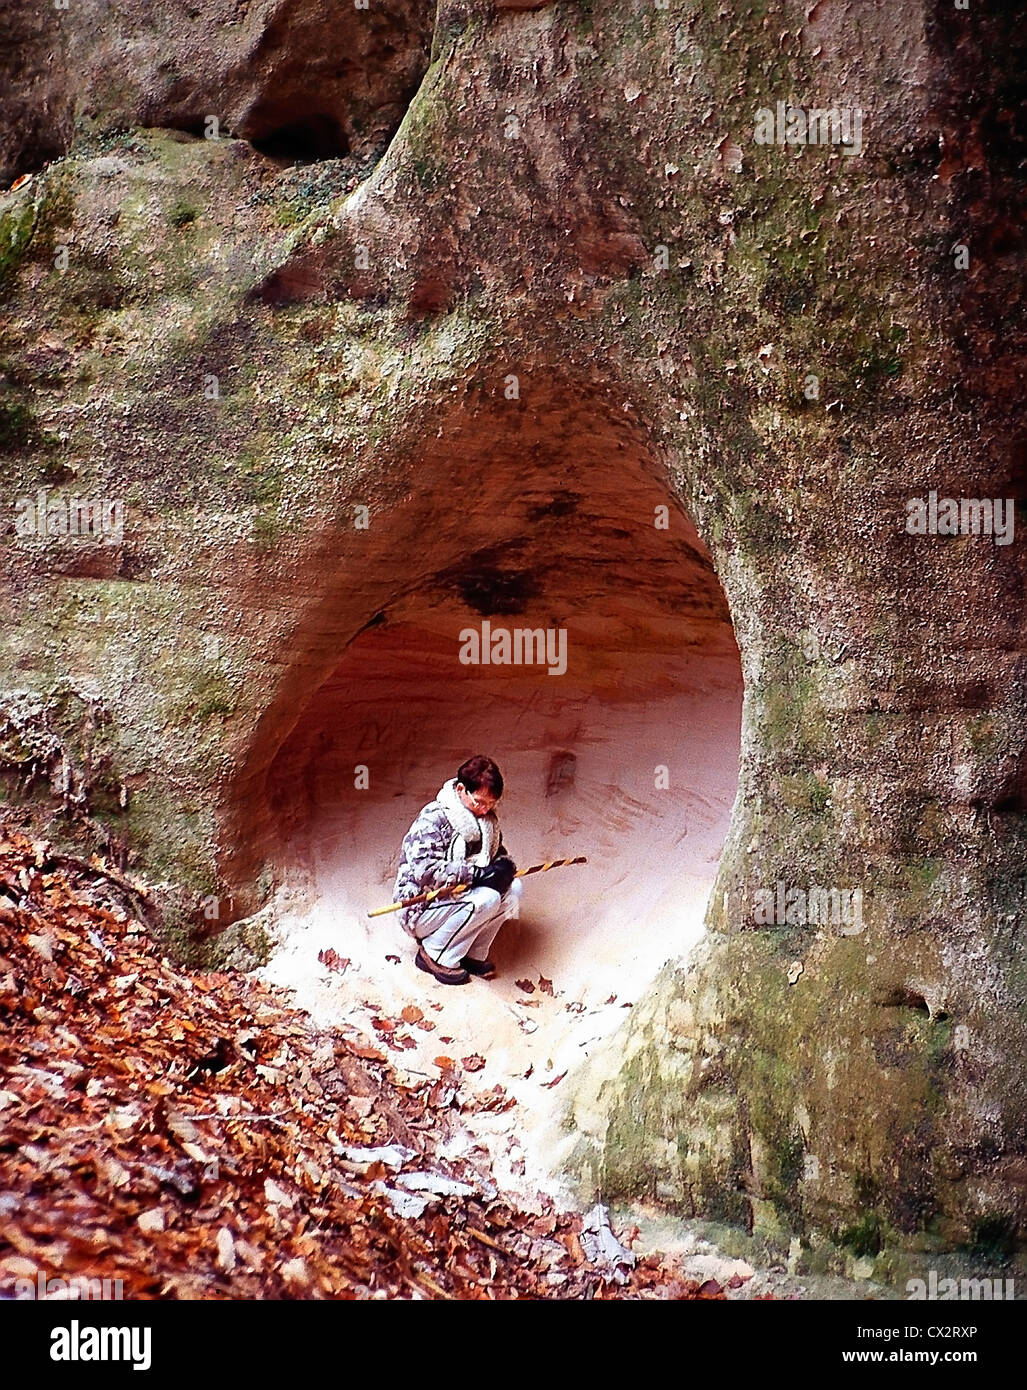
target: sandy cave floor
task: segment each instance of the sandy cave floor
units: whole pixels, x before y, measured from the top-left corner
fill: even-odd
[[[377,1037],[371,1017],[398,1019],[404,1006],[417,1005],[435,1029],[402,1028],[417,1046],[388,1054],[399,1068],[436,1076],[436,1056],[485,1058],[481,1070],[463,1075],[476,1091],[502,1085],[519,1102],[512,1111],[479,1118],[501,1182],[519,1190],[563,1190],[556,1174],[568,1138],[560,1129],[563,1081],[622,1027],[627,1011],[666,961],[686,955],[699,937],[734,793],[730,778],[691,796],[634,800],[602,777],[533,817],[519,788],[516,760],[511,760],[503,820],[506,841],[521,867],[554,855],[586,853],[590,863],[527,878],[520,919],[505,923],[492,949],[499,976],[458,987],[443,986],[413,966],[414,943],[394,917],[367,919],[366,909],[390,902],[394,866],[386,853],[369,863],[324,851],[310,875],[295,878],[279,896],[276,929],[279,943],[264,973],[268,979],[296,990],[298,1001],[320,1021]],[[377,844],[397,846],[421,804],[431,799],[431,778],[422,797],[373,804],[359,831]],[[344,973],[330,972],[317,959],[328,948],[350,962]],[[353,828],[340,826],[340,844],[352,844]],[[672,853],[674,873],[665,868]]]

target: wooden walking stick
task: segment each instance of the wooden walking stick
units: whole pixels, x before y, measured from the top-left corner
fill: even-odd
[[[472,884],[459,884],[454,886],[429,891],[406,900],[369,911],[366,916],[375,917],[391,913],[414,905],[430,903],[442,897],[455,897],[469,890]],[[544,862],[516,872],[514,876],[518,878],[550,870],[554,868],[587,863],[587,858],[583,856],[567,858]]]

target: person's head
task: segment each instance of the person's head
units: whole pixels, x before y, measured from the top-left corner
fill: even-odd
[[[496,763],[485,755],[475,755],[464,762],[458,770],[455,778],[458,797],[464,806],[478,816],[487,815],[495,806],[502,795],[504,785],[502,775]]]

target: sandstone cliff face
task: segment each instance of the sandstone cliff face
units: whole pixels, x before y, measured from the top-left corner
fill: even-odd
[[[252,6],[234,26],[201,5],[191,27],[126,7],[101,41],[73,11],[60,15],[62,52],[92,54],[112,83],[97,89],[80,57],[60,82],[33,80],[45,35],[26,26],[18,124],[38,132],[4,157],[16,174],[63,148],[71,151],[3,200],[0,249],[3,336],[0,414],[11,518],[3,546],[5,777],[11,794],[124,851],[168,883],[166,914],[194,932],[252,912],[281,871],[285,831],[311,822],[296,764],[351,718],[364,653],[386,709],[403,685],[369,643],[406,625],[414,651],[483,619],[569,629],[575,693],[613,690],[633,644],[655,686],[654,652],[689,649],[730,660],[729,613],[745,679],[738,797],[699,956],[667,967],[626,1031],[619,1073],[578,1079],[579,1170],[608,1196],[648,1195],[675,1209],[872,1252],[883,1245],[1018,1242],[1027,1216],[1022,938],[1025,836],[1023,546],[976,535],[909,535],[906,504],[913,498],[1012,498],[1024,524],[1022,60],[1011,7],[966,14],[946,5],[701,3],[443,4],[345,15],[345,59],[360,53],[367,90],[323,74],[314,6]],[[43,490],[124,502],[124,532],[102,545],[15,535],[14,500]],[[753,113],[781,103],[861,112],[860,149],[756,142]],[[755,905],[777,887],[861,892],[859,921],[758,920]],[[394,767],[402,742],[386,719],[361,763]],[[381,159],[368,167],[414,88],[431,29],[431,61]],[[496,730],[522,697],[494,687]],[[218,115],[221,139],[201,139],[196,116]]]
[[[76,118],[80,131],[111,132],[139,126],[170,127],[203,135],[212,130],[252,142],[274,158],[293,162],[378,153],[396,128],[427,67],[433,27],[433,7],[418,0],[376,0],[361,7],[349,3],[327,8],[313,0],[226,0],[186,5],[167,0],[73,0],[49,5],[16,0],[2,19],[12,58],[5,96],[5,127],[0,150],[0,177],[8,181],[71,149]]]

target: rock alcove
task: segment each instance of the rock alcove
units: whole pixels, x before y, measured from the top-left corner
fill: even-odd
[[[485,1080],[510,1085],[530,1066],[540,1041],[517,1025],[523,1020],[549,1031],[548,1053],[581,1052],[624,1020],[624,1011],[667,959],[682,954],[699,934],[737,786],[742,677],[727,604],[703,542],[659,475],[638,431],[593,401],[555,386],[530,409],[511,410],[507,401],[456,412],[433,444],[449,466],[428,457],[413,475],[450,482],[366,517],[366,548],[390,559],[391,591],[375,613],[351,612],[354,631],[322,683],[310,686],[256,755],[267,761],[261,814],[247,818],[263,828],[260,852],[293,895],[271,974],[299,988],[309,1003],[339,1017],[353,1010],[353,990],[389,1002],[442,998],[453,1046],[488,1058]],[[417,811],[466,756],[483,749],[497,757],[508,782],[501,813],[506,840],[522,866],[563,855],[587,855],[589,864],[530,879],[520,920],[505,927],[493,950],[502,975],[490,986],[449,992],[413,973],[408,940],[393,916],[367,921],[367,908],[389,902],[400,840]],[[553,634],[567,665],[468,662],[468,632],[480,635],[486,622],[492,634],[538,629]],[[355,536],[330,580],[342,607],[366,578],[366,559],[354,563]],[[327,946],[351,961],[347,991],[333,995],[315,958]],[[555,982],[545,1015],[518,1010],[516,979]],[[329,603],[321,611],[335,632],[340,609]]]

